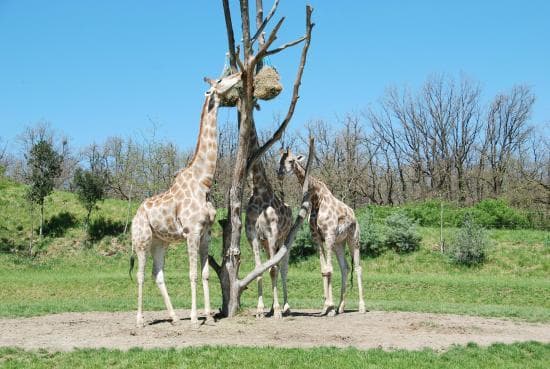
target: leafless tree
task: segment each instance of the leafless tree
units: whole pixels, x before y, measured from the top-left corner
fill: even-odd
[[[527,137],[529,132],[528,120],[530,117],[535,98],[529,87],[525,86],[514,86],[508,94],[501,94],[495,97],[488,111],[483,154],[488,163],[490,171],[490,182],[493,195],[497,196],[501,194],[503,185],[512,155],[517,154]]]
[[[282,259],[287,250],[288,242],[292,240],[303,218],[298,217],[295,225],[285,244],[275,256],[243,278],[239,280],[241,223],[242,203],[247,173],[253,163],[266,153],[281,137],[292,117],[299,96],[299,89],[309,47],[313,25],[311,21],[312,7],[306,6],[306,31],[303,37],[276,48],[271,48],[284,21],[284,16],[276,23],[263,44],[259,44],[255,50],[254,44],[264,37],[262,33],[277,10],[279,0],[276,0],[268,15],[264,18],[262,0],[256,0],[256,11],[257,25],[255,34],[251,34],[249,0],[240,0],[240,15],[242,26],[242,60],[239,50],[235,45],[233,24],[228,0],[222,0],[227,33],[230,65],[233,72],[240,71],[243,85],[239,92],[239,101],[237,105],[239,130],[238,145],[229,193],[228,210],[228,217],[223,223],[223,243],[222,260],[219,265],[212,256],[209,261],[219,276],[222,289],[222,313],[227,316],[234,316],[240,305],[240,296],[246,286],[267,269]],[[254,98],[254,78],[257,66],[265,56],[272,55],[303,41],[303,48],[289,108],[286,115],[272,137],[256,150],[250,147],[251,130],[255,130],[253,115],[253,109],[257,103]]]

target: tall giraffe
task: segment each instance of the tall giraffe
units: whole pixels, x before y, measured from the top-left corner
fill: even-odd
[[[207,80],[211,86],[205,94],[206,98],[202,109],[199,136],[194,156],[189,165],[178,171],[171,186],[167,191],[144,200],[133,219],[131,228],[132,240],[132,248],[138,257],[138,268],[137,272],[138,294],[137,327],[144,326],[143,307],[143,289],[146,255],[149,251],[153,257],[153,275],[160,291],[172,322],[176,323],[178,318],[174,311],[165,285],[163,270],[165,254],[169,244],[186,239],[189,258],[189,272],[192,298],[191,321],[193,325],[198,326],[196,299],[197,271],[197,254],[200,254],[205,311],[206,317],[210,319],[208,252],[210,229],[215,217],[216,211],[209,199],[209,195],[216,166],[217,154],[217,113],[220,100],[219,95],[223,95],[240,80],[240,74],[236,73],[216,81]],[[133,267],[133,255],[130,266]]]
[[[340,300],[337,311],[339,314],[344,312],[347,275],[349,267],[345,258],[345,242],[348,245],[357,277],[357,282],[359,293],[359,312],[363,313],[366,311],[363,297],[362,278],[362,273],[359,244],[359,238],[360,230],[353,210],[348,206],[336,198],[322,181],[310,176],[308,190],[311,195],[311,210],[309,221],[312,238],[318,247],[320,256],[321,272],[323,278],[324,296],[325,300],[322,313],[332,315],[336,314],[332,294],[332,283],[331,279],[333,271],[331,258],[333,250],[337,257],[341,271],[341,289]],[[305,158],[301,155],[295,156],[288,150],[281,150],[281,155],[278,173],[280,177],[293,172],[303,186],[305,170],[301,164]]]
[[[253,186],[253,190],[246,209],[245,227],[247,238],[253,250],[256,266],[261,265],[260,252],[260,245],[264,249],[269,258],[273,257],[284,241],[292,225],[292,209],[276,196],[268,179],[262,162],[259,158],[251,168]],[[289,257],[288,252],[280,263],[283,292],[283,309],[281,310],[278,299],[277,285],[279,266],[275,265],[270,270],[273,293],[273,301],[272,310],[274,318],[281,318],[283,314],[289,312],[290,308],[288,303],[287,280]],[[264,313],[262,276],[257,278],[258,294],[257,317],[263,317]],[[251,134],[250,148],[259,148],[257,137],[253,129]]]

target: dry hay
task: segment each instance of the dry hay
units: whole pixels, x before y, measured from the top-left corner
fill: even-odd
[[[254,96],[259,99],[264,100],[269,100],[274,98],[279,95],[283,88],[282,84],[280,82],[280,77],[275,68],[269,66],[265,66],[255,75],[254,84]],[[220,98],[220,106],[233,107],[237,104],[239,97],[239,91],[242,87],[242,82],[239,82],[230,90]]]

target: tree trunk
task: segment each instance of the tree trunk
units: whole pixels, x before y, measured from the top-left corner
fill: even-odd
[[[44,205],[42,202],[40,210],[41,215],[40,222],[40,226],[39,235],[42,240],[43,236],[43,232],[44,216]]]

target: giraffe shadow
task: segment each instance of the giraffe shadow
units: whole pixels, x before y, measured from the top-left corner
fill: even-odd
[[[326,315],[322,315],[321,312],[311,312],[295,311],[291,311],[291,312],[284,315],[284,316],[291,317],[323,317]]]
[[[165,319],[155,319],[148,323],[147,325],[152,326],[160,324],[163,324],[167,323],[172,324],[172,320],[168,318],[163,318]],[[178,323],[182,321],[191,321],[190,317],[185,317],[187,318],[179,318],[177,322],[175,323]],[[206,317],[198,317],[198,319],[201,325],[205,323],[206,321]]]

